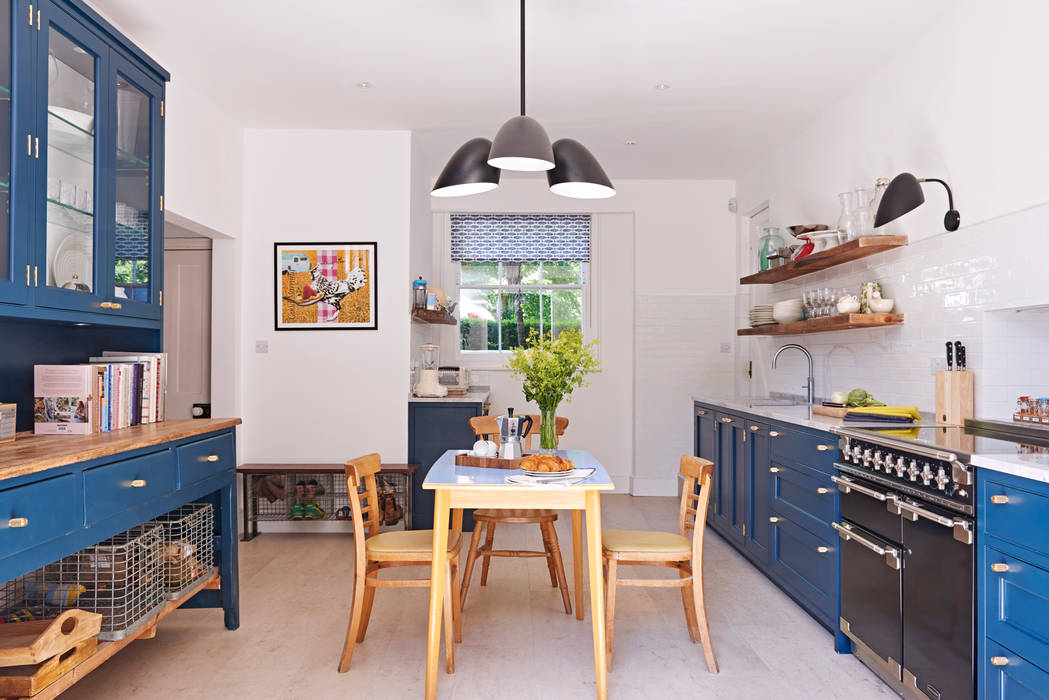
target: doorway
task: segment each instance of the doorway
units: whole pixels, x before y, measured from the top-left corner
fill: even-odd
[[[167,418],[174,419],[194,417],[193,406],[203,404],[210,410],[211,392],[212,242],[209,238],[166,238],[164,246],[164,277],[166,297],[164,307],[164,350],[168,355],[169,366],[168,373]]]

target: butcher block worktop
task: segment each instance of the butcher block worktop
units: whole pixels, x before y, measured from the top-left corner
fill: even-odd
[[[14,442],[0,444],[0,480],[22,476],[54,468],[195,436],[233,427],[241,423],[240,418],[215,418],[211,419],[184,419],[170,420],[111,431],[86,435],[44,435],[20,434]]]

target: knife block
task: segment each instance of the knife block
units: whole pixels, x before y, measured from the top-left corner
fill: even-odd
[[[974,418],[974,377],[973,372],[966,370],[958,371],[937,371],[936,376],[936,422],[944,424],[963,425],[966,418]]]

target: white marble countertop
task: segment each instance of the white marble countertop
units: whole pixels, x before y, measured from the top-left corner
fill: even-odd
[[[750,406],[752,399],[745,397],[711,397],[692,394],[693,401],[725,408],[730,411],[735,411],[801,426],[830,432],[832,428],[844,426],[855,428],[874,427],[883,428],[887,427],[885,423],[870,423],[846,422],[842,419],[812,413],[811,407],[806,405]]]
[[[973,455],[971,462],[974,466],[1046,483],[1049,483],[1049,454],[1013,454],[981,454]]]
[[[483,403],[487,402],[490,396],[490,389],[486,386],[472,386],[464,396],[428,397],[419,397],[409,394],[409,402],[424,403]]]

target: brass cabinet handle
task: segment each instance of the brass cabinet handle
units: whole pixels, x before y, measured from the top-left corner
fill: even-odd
[[[12,528],[20,528],[28,526],[28,519],[23,517],[9,519],[8,526]]]
[[[778,431],[770,431],[769,434],[772,437],[776,437],[782,434]]]
[[[781,520],[779,517],[773,516],[769,518],[769,522],[772,523],[776,523],[780,521]]]
[[[102,302],[99,304],[100,308],[107,309],[108,309],[112,308],[112,304],[109,302]]]
[[[697,413],[699,415],[706,415],[707,413],[707,411],[703,410],[698,410]]]
[[[141,488],[146,486],[147,482],[142,479],[136,479],[130,482],[130,486],[134,488]]]
[[[1002,495],[993,495],[990,497],[990,501],[995,504],[1005,504],[1009,502],[1008,496]]]
[[[990,568],[994,572],[999,573],[1003,573],[1009,571],[1009,566],[1004,563],[992,563]]]
[[[750,430],[755,432],[760,431],[761,428],[759,426],[753,425],[751,427],[750,425]]]
[[[833,449],[832,447],[824,444],[818,444],[816,447],[817,450],[822,452],[827,451]]]
[[[826,546],[820,546],[816,548],[817,552],[822,554],[826,553],[830,551],[830,548]]]
[[[734,419],[726,417],[722,417],[720,420],[724,423],[732,423]]]
[[[781,471],[781,469],[776,467],[772,467],[769,469],[770,473],[777,473]]]
[[[122,308],[122,304],[115,302],[101,302],[99,306],[105,309],[118,309]]]
[[[215,462],[219,461],[219,456],[217,455],[209,455],[205,458],[207,462]]]
[[[817,488],[817,493],[820,494],[826,494],[830,492],[830,489],[824,487],[821,487]]]
[[[990,658],[990,663],[995,666],[1004,666],[1008,665],[1008,658],[1003,656],[994,656]]]

